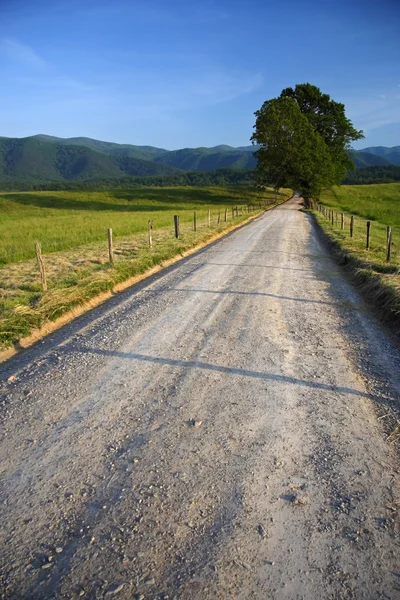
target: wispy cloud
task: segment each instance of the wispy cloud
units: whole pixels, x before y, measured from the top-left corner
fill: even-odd
[[[398,93],[391,90],[385,93],[379,94],[368,93],[358,98],[350,98],[345,103],[346,107],[346,111],[356,126],[361,128],[367,132],[380,127],[387,125],[400,123],[400,97]]]
[[[205,72],[194,78],[179,81],[178,86],[178,95],[175,90],[169,90],[169,102],[172,108],[189,108],[197,106],[210,106],[225,103],[250,93],[258,89],[262,86],[264,80],[261,73],[232,73],[216,70],[218,71]]]
[[[139,68],[113,72],[114,80],[108,80],[108,88],[113,90],[126,100],[128,93],[130,107],[140,112],[167,113],[173,113],[184,110],[194,110],[223,104],[249,94],[261,88],[264,82],[264,78],[261,72],[245,72],[238,70],[226,69],[219,65],[201,65],[190,66],[181,64],[180,68],[165,69],[163,72],[153,71],[151,77]]]
[[[10,81],[29,88],[33,92],[39,89],[48,91],[51,90],[62,93],[90,93],[97,94],[102,92],[103,90],[100,86],[90,85],[73,78],[66,76],[51,75],[49,76],[33,75],[25,75],[21,76],[17,75],[11,78]]]
[[[0,51],[11,60],[32,68],[36,70],[42,70],[46,68],[48,64],[33,48],[28,45],[14,39],[2,39],[0,42]]]

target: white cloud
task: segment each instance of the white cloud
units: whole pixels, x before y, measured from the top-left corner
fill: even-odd
[[[182,110],[190,110],[222,104],[243,96],[247,95],[260,88],[264,82],[263,75],[258,72],[250,73],[246,72],[226,70],[220,66],[202,66],[198,65],[192,68],[188,67],[167,70],[163,73],[157,72],[152,72],[151,77],[140,69],[114,73],[115,81],[107,81],[107,87],[114,90],[125,102],[127,93],[129,97],[129,104],[133,110],[147,113],[152,112],[155,116],[159,113],[175,113]]]
[[[37,70],[44,70],[47,66],[47,62],[42,58],[29,46],[16,40],[8,39],[4,39],[0,41],[0,51],[10,59],[18,62]]]
[[[396,123],[400,123],[400,96],[391,92],[384,94],[380,94],[378,98],[374,93],[371,92],[358,98],[352,98],[345,100],[346,112],[353,122],[356,128],[360,128],[366,131],[370,131],[379,127]]]

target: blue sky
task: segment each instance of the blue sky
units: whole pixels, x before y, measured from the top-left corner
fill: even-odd
[[[354,147],[374,145],[400,145],[400,0],[112,0],[0,0],[0,136],[20,137],[42,133],[63,137],[86,136],[115,142],[157,146],[169,149],[226,144],[235,146],[248,145],[254,122],[254,113],[265,100],[277,96],[283,88],[308,81],[344,104],[355,126],[364,130],[366,138]]]

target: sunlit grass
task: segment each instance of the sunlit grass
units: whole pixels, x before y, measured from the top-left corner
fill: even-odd
[[[345,248],[356,255],[361,260],[376,270],[387,271],[391,266],[400,268],[400,184],[390,184],[336,187],[321,194],[321,203],[326,206],[335,210],[338,215],[338,222],[332,226],[323,216],[318,213],[318,217],[324,229]],[[393,238],[390,266],[386,262],[386,250],[387,226],[391,226]],[[371,221],[370,250],[366,249],[367,220]],[[350,237],[350,218],[351,214],[355,216],[353,237]],[[345,213],[345,230],[341,229],[340,213]]]
[[[342,259],[349,264],[351,271],[368,299],[378,310],[381,319],[387,321],[394,331],[400,331],[400,184],[383,184],[379,185],[347,186],[336,187],[332,190],[324,192],[320,198],[324,206],[334,210],[334,224],[319,212],[316,212],[316,217],[321,227],[332,241]],[[391,248],[390,262],[387,261],[387,226],[392,227],[393,240]],[[367,221],[371,222],[370,249],[366,248]],[[350,223],[351,215],[355,215],[353,237],[350,236]],[[344,229],[341,228],[341,213],[344,213]]]
[[[10,192],[0,194],[0,264],[11,263],[34,257],[35,242],[40,241],[44,253],[56,252],[81,246],[105,239],[108,228],[112,228],[114,237],[126,236],[145,231],[149,219],[153,220],[155,229],[171,226],[174,214],[179,214],[181,223],[189,223],[193,218],[193,211],[196,210],[200,219],[205,217],[210,208],[214,213],[227,207],[230,211],[232,206],[254,204],[260,201],[257,191],[252,188],[140,188],[129,190],[111,190],[100,192],[67,191],[49,192]]]

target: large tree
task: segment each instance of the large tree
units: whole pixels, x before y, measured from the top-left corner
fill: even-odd
[[[348,170],[354,166],[347,152],[352,141],[363,138],[363,131],[357,131],[345,114],[344,105],[331,100],[329,95],[323,93],[315,86],[307,83],[298,85],[294,88],[285,88],[279,97],[266,101],[256,113],[255,131],[251,139],[260,146],[256,154],[258,161],[257,173],[259,185],[272,184],[277,189],[281,187],[290,187],[301,191],[306,199],[318,196],[322,188],[341,182]]]

